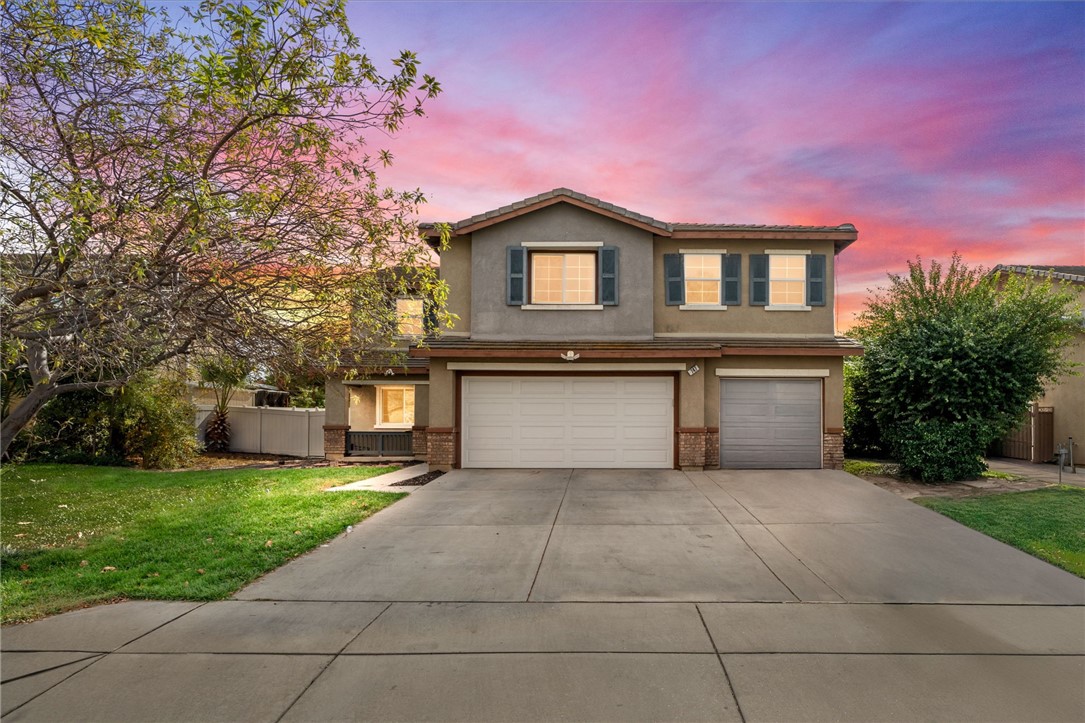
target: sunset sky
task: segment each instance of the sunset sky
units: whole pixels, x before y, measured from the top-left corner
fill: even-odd
[[[1085,264],[1085,3],[872,4],[868,3],[476,3],[350,2],[351,24],[375,61],[411,48],[444,86],[444,93],[395,140],[374,137],[372,143],[393,149],[397,160],[383,180],[398,187],[421,187],[431,200],[422,220],[452,221],[563,185],[666,221],[811,224],[855,223],[860,240],[838,258],[839,328],[847,329],[870,288],[917,256],[945,259],[957,249],[970,264]]]

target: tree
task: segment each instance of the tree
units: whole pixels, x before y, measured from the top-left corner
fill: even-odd
[[[224,357],[219,359],[207,360],[199,366],[200,379],[211,386],[215,399],[215,403],[211,418],[206,429],[206,448],[211,451],[228,451],[230,444],[229,404],[235,391],[242,385],[252,370],[247,361],[236,358]]]
[[[188,353],[242,357],[255,364],[325,369],[350,363],[352,350],[392,346],[386,296],[409,289],[428,297],[443,321],[445,292],[411,216],[425,200],[420,190],[401,192],[379,185],[376,169],[391,162],[389,153],[368,148],[366,134],[394,134],[441,90],[435,78],[421,74],[415,54],[406,51],[392,61],[394,73],[382,76],[347,26],[343,0],[261,0],[232,3],[204,0],[195,11],[155,10],[136,0],[23,0],[0,5],[0,294],[2,368],[5,380],[30,379],[29,388],[0,423],[0,455],[44,403],[65,392],[120,386],[137,373]],[[408,268],[411,273],[379,274],[387,267]]]
[[[904,472],[926,481],[975,478],[986,468],[982,457],[988,445],[1018,425],[1030,402],[1041,394],[1045,384],[1072,369],[1063,353],[1081,327],[1080,310],[1074,310],[1074,296],[1045,277],[1008,274],[990,275],[980,268],[968,268],[956,253],[947,268],[933,260],[925,270],[921,260],[909,262],[907,275],[889,275],[889,288],[873,295],[853,332],[867,347],[861,370],[865,391],[882,436]]]

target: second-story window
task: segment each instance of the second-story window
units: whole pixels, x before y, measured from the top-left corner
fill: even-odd
[[[397,333],[401,336],[421,336],[424,332],[424,303],[422,299],[402,298],[397,298],[396,304]]]
[[[579,252],[566,253],[552,252],[535,252],[530,254],[530,269],[531,291],[530,304],[596,304],[596,254]]]
[[[806,255],[782,255],[774,254],[769,256],[769,304],[773,306],[803,306],[806,302]]]
[[[683,254],[685,285],[685,303],[689,305],[721,305],[721,262],[722,256],[717,254]]]

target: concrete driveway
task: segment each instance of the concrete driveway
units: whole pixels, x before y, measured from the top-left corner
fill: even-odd
[[[577,470],[451,472],[341,537],[219,603],[135,603],[90,609],[2,631],[4,720],[860,720],[1085,720],[1085,581],[841,472],[708,472]]]

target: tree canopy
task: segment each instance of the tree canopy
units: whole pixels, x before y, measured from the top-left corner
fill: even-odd
[[[1075,296],[1043,275],[990,274],[981,268],[968,268],[956,253],[947,267],[933,260],[926,269],[920,259],[908,264],[908,274],[890,275],[888,288],[874,293],[851,332],[865,343],[866,354],[852,376],[860,376],[863,401],[875,418],[882,437],[905,472],[927,481],[975,478],[985,469],[983,455],[989,445],[1019,424],[1030,402],[1041,396],[1044,386],[1072,369],[1063,352],[1082,329],[1082,310],[1075,308]]]
[[[202,1],[194,10],[154,9],[137,0],[24,0],[0,5],[0,308],[3,318],[0,347],[6,389],[23,379],[27,394],[3,418],[1,452],[46,400],[64,392],[118,385],[143,370],[192,352],[240,357],[256,365],[328,368],[347,363],[358,349],[391,346],[396,329],[388,297],[410,293],[431,299],[431,314],[440,317],[445,294],[412,216],[425,200],[421,190],[398,191],[381,185],[377,171],[393,161],[389,153],[370,146],[370,137],[396,133],[441,91],[437,80],[421,71],[416,54],[406,51],[390,61],[390,73],[383,74],[348,27],[343,0]]]

